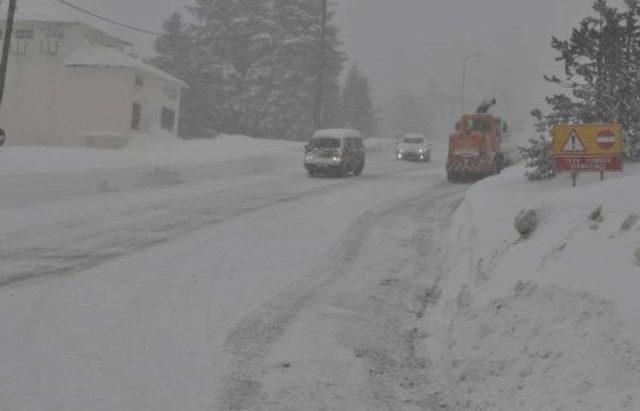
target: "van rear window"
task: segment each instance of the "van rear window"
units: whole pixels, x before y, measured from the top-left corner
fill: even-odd
[[[309,147],[312,148],[320,148],[335,149],[340,147],[340,139],[328,137],[317,137],[310,140]]]

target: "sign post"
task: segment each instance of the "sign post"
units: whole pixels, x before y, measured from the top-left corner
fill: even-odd
[[[601,180],[604,180],[604,172],[623,172],[622,149],[622,126],[618,124],[602,124],[574,125],[566,124],[553,126],[553,143],[554,165],[556,172],[571,172],[574,188],[576,184],[577,174],[581,172],[600,172]]]

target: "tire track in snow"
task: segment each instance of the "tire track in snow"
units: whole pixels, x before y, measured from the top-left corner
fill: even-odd
[[[95,267],[112,260],[163,244],[190,233],[270,208],[341,190],[358,183],[362,184],[413,172],[409,167],[398,170],[374,170],[361,176],[345,179],[323,181],[318,185],[289,188],[297,177],[308,179],[297,173],[277,180],[241,187],[240,194],[230,196],[228,192],[213,191],[189,198],[188,203],[182,199],[135,210],[125,209],[113,215],[101,216],[100,222],[93,220],[56,222],[53,230],[37,234],[38,240],[31,244],[19,245],[19,238],[26,233],[19,232],[0,239],[0,259],[3,263],[0,269],[0,288],[44,279],[70,275]],[[217,202],[219,195],[232,201],[224,200],[221,206]],[[30,232],[28,238],[35,234]]]
[[[3,271],[0,275],[0,288],[39,279],[69,275],[95,267],[111,260],[156,246],[207,227],[220,224],[269,208],[325,194],[348,187],[361,178],[353,178],[290,194],[279,195],[275,198],[265,198],[249,199],[246,203],[242,201],[229,204],[221,209],[211,208],[209,195],[203,196],[185,209],[179,207],[166,209],[150,218],[142,218],[121,225],[110,231],[105,232],[97,228],[91,232],[84,232],[85,227],[80,226],[73,227],[81,230],[79,235],[71,241],[57,241],[50,245],[11,249],[7,246],[0,248],[0,258],[3,262]],[[369,176],[368,180],[386,177],[382,175],[374,177]],[[30,267],[25,269],[20,266],[26,262]],[[17,268],[11,269],[9,264],[15,264]]]
[[[440,247],[440,236],[445,232],[451,218],[450,210],[457,208],[460,203],[460,191],[453,191],[422,201],[418,198],[395,210],[394,218],[406,221],[404,227],[416,227],[407,244],[409,258],[401,269],[389,271],[390,280],[386,279],[367,289],[355,304],[356,312],[341,325],[343,344],[351,348],[358,359],[365,362],[373,394],[384,410],[439,410],[439,398],[430,390],[433,380],[430,359],[417,355],[417,344],[423,336],[419,335],[419,324],[429,306],[437,303],[440,295],[440,283],[446,274],[446,251]],[[338,296],[342,291],[336,286],[333,292]],[[384,270],[378,270],[376,274],[385,276]]]
[[[331,290],[336,281],[349,276],[373,227],[386,217],[413,207],[420,214],[430,207],[444,202],[446,208],[455,207],[460,201],[456,198],[451,202],[449,197],[457,197],[465,188],[440,185],[434,189],[443,191],[433,196],[423,193],[365,213],[348,228],[343,237],[310,273],[283,291],[278,296],[241,322],[229,333],[225,345],[225,350],[230,357],[230,370],[223,384],[221,394],[215,406],[219,410],[240,410],[251,409],[259,404],[264,405],[266,395],[262,391],[262,381],[266,373],[265,360],[275,345],[312,301]],[[418,254],[412,274],[424,275],[427,266],[421,261],[426,259],[429,252],[425,240],[431,234],[424,230],[416,232],[413,242]],[[372,370],[389,363],[388,358],[383,350],[360,350],[358,355],[370,362]],[[405,349],[413,353],[411,334],[403,335],[402,355],[406,356]],[[369,325],[382,332],[389,332],[375,322],[370,313],[364,313]],[[427,303],[424,299],[421,307],[410,314],[417,318],[426,307]],[[387,390],[387,388],[371,379],[377,389]],[[386,292],[394,287],[383,285],[378,290]],[[400,294],[413,291],[405,286],[400,290]],[[388,399],[381,393],[379,400],[383,402]],[[398,346],[395,339],[391,345]],[[372,306],[366,306],[365,310],[370,310]],[[363,317],[360,311],[356,317]],[[402,298],[399,294],[393,298]],[[373,307],[384,309],[389,307]],[[426,198],[426,202],[420,203]]]
[[[261,307],[254,315],[245,319],[230,332],[225,343],[225,350],[232,356],[231,373],[224,383],[222,398],[216,408],[222,410],[240,410],[247,409],[259,394],[261,386],[262,363],[270,351],[271,347],[275,344],[308,301],[324,287],[337,278],[346,274],[350,262],[354,259],[368,232],[368,225],[374,221],[377,213],[370,210],[349,227],[346,234],[336,247],[308,274],[301,280],[288,287],[270,302]]]

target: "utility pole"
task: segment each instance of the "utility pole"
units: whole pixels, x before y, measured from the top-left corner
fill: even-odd
[[[316,100],[314,109],[313,124],[315,130],[322,128],[324,112],[324,90],[327,62],[326,28],[328,16],[328,0],[321,0],[322,12],[322,18],[320,38],[320,64],[317,81]]]
[[[2,105],[4,95],[8,62],[10,52],[11,42],[13,34],[13,29],[17,0],[9,0],[9,5],[3,43],[2,55],[2,59],[0,62],[0,108]]]

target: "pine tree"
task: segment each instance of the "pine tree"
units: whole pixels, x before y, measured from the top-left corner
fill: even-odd
[[[360,131],[363,135],[368,136],[376,135],[377,127],[377,121],[374,111],[369,80],[360,71],[357,65],[353,65],[349,71],[346,78],[342,94],[342,114],[345,126]]]
[[[270,136],[288,139],[306,139],[311,131],[315,80],[310,74],[314,66],[313,54],[316,49],[316,39],[314,30],[315,16],[308,6],[308,2],[299,0],[274,0],[271,14],[275,29],[273,47],[252,69],[250,75],[256,85],[250,111],[253,132],[266,137]]]
[[[562,41],[552,37],[552,46],[560,55],[557,60],[564,63],[565,81],[555,77],[545,77],[549,82],[566,87],[571,91],[570,95],[560,94],[547,100],[556,116],[586,123],[609,122],[619,122],[628,123],[635,115],[629,111],[629,103],[636,98],[629,90],[630,82],[634,80],[629,76],[636,68],[632,50],[637,48],[634,32],[638,30],[635,20],[631,14],[619,12],[616,8],[608,6],[606,0],[597,0],[594,4],[593,8],[596,15],[585,18],[573,32],[569,40]]]
[[[189,8],[197,22],[193,28],[198,59],[197,65],[205,80],[200,92],[207,96],[207,109],[212,122],[218,130],[227,133],[245,133],[249,131],[247,117],[247,89],[252,83],[247,81],[247,76],[254,64],[262,59],[264,54],[268,52],[272,28],[269,16],[269,2],[248,0],[195,0],[195,5]]]
[[[528,140],[530,146],[526,147],[518,147],[523,158],[526,162],[526,166],[533,169],[526,172],[525,175],[529,180],[533,181],[550,179],[556,176],[553,160],[552,151],[552,142],[549,136],[549,128],[548,123],[543,117],[542,113],[538,110],[533,110],[531,114],[536,118],[536,130],[539,134],[537,138],[532,138]]]
[[[339,29],[335,23],[335,17],[334,4],[330,2],[326,39],[327,61],[325,76],[323,119],[322,127],[327,128],[338,127],[343,121],[341,111],[341,93],[340,80],[347,58],[345,54],[342,50],[342,41],[340,37]],[[320,2],[313,0],[306,0],[311,2],[315,5],[318,22],[316,35],[319,39],[320,32],[322,11],[319,6]],[[320,56],[316,53],[317,58]]]
[[[313,131],[313,115],[318,76],[318,70],[321,65],[319,49],[321,22],[320,2],[312,0],[274,0],[271,11],[272,31],[272,47],[251,69],[250,76],[255,85],[250,100],[250,119],[254,135],[295,140],[307,140]],[[340,42],[337,29],[333,23],[334,13],[330,11],[326,43],[328,60],[326,67],[324,98],[324,126],[337,126],[339,122],[339,78],[345,59],[344,55],[340,50]]]
[[[192,87],[184,97],[185,127],[191,122],[196,122],[200,128],[214,129],[227,133],[241,133],[261,137],[307,140],[312,131],[312,120],[320,61],[321,2],[314,0],[194,0],[194,5],[188,8],[196,22],[188,27],[173,15],[167,22],[167,35],[158,39],[156,50],[159,55],[154,59],[162,68],[187,80]],[[340,108],[339,79],[346,59],[342,51],[338,30],[334,23],[334,14],[331,10],[327,30],[327,55],[324,114],[325,124],[337,126],[340,122]],[[186,38],[184,43],[169,47],[170,38]],[[179,54],[188,49],[188,55]]]

